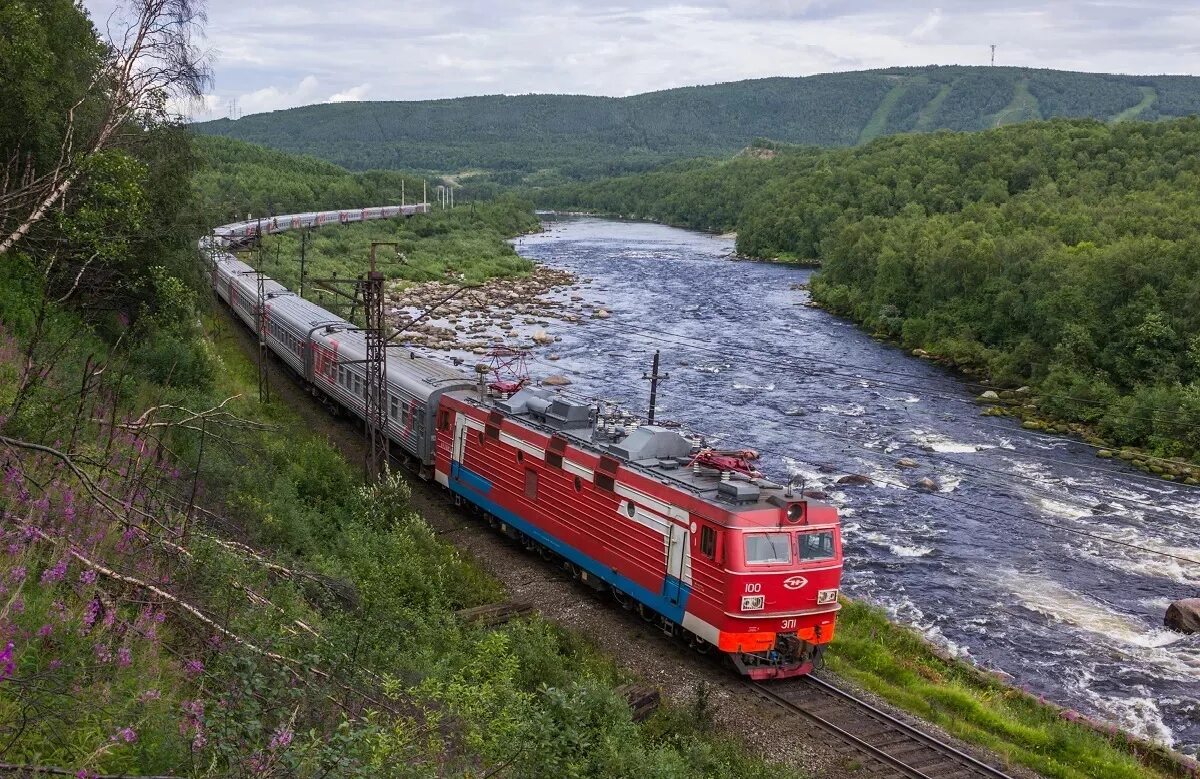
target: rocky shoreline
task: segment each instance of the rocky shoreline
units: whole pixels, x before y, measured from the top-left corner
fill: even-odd
[[[612,313],[598,301],[587,299],[581,292],[590,279],[581,279],[569,272],[537,264],[528,275],[493,278],[473,289],[449,282],[395,283],[386,292],[386,316],[394,330],[402,331],[401,340],[406,345],[447,352],[463,352],[483,356],[497,346],[522,349],[551,345],[563,337],[554,330],[579,324],[588,319],[607,319]]]

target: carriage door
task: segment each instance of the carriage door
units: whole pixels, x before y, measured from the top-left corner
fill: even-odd
[[[689,531],[685,528],[671,523],[667,549],[667,563],[666,578],[664,584],[664,595],[671,604],[680,605],[683,599],[683,583],[685,576],[684,568],[689,541]]]
[[[465,451],[465,445],[468,429],[465,416],[461,413],[455,413],[455,428],[452,448],[451,459],[453,463],[462,463]]]

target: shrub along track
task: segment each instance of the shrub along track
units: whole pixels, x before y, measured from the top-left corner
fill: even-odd
[[[815,777],[880,777],[879,764],[850,742],[814,725],[812,717],[772,700],[768,705],[762,692],[716,663],[711,655],[703,657],[608,599],[589,596],[591,588],[574,582],[566,572],[526,551],[459,507],[437,485],[413,478],[411,504],[438,534],[502,583],[513,599],[531,603],[546,618],[586,637],[626,669],[661,689],[665,699],[676,705],[689,707],[721,729],[743,739],[756,753]],[[298,377],[271,355],[268,368],[272,398],[289,406],[315,431],[321,431],[351,463],[364,461],[366,445],[361,422],[348,414],[334,417],[306,391]],[[219,340],[232,340],[251,362],[257,359],[257,339],[214,298]]]

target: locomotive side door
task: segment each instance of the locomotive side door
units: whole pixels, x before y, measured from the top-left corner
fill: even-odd
[[[667,561],[666,578],[664,584],[664,595],[671,604],[679,605],[683,598],[682,583],[684,579],[685,558],[689,545],[689,530],[672,522],[667,543]]]
[[[465,416],[461,413],[455,413],[455,427],[451,457],[452,462],[462,463],[464,455],[466,438],[468,429]]]

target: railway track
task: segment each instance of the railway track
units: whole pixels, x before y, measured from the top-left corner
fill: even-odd
[[[788,710],[799,714],[839,740],[867,760],[856,775],[876,777],[902,777],[909,779],[1013,779],[1010,775],[985,763],[939,739],[822,680],[808,675],[786,683],[751,683],[751,687],[760,696]]]

